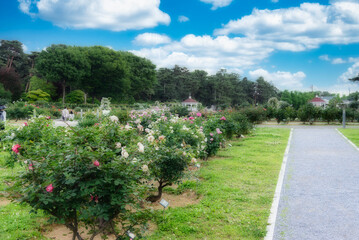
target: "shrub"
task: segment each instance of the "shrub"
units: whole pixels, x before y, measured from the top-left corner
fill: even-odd
[[[11,161],[18,162],[24,166],[24,170],[17,180],[23,188],[21,201],[27,203],[35,209],[41,209],[64,223],[73,233],[74,238],[82,239],[81,233],[78,228],[79,222],[83,222],[90,229],[91,237],[101,234],[113,233],[119,239],[123,239],[127,229],[140,235],[139,229],[135,226],[144,223],[148,214],[139,205],[143,198],[145,190],[139,183],[143,178],[144,153],[139,152],[136,146],[124,144],[133,132],[121,129],[118,124],[105,120],[101,125],[87,128],[81,128],[65,129],[61,127],[54,128],[51,121],[44,118],[37,118],[28,122],[28,126],[25,126],[18,130],[13,130],[8,134],[13,134],[14,145],[7,143],[8,149],[11,153]],[[119,221],[122,227],[121,232],[115,230],[115,224]],[[131,135],[132,143],[136,141],[136,136]],[[119,142],[123,143],[122,148],[118,147]]]
[[[26,96],[27,100],[30,102],[43,101],[47,102],[50,101],[51,97],[49,94],[41,90],[42,89],[36,89],[38,90],[29,91]]]
[[[118,117],[119,118],[119,122],[122,123],[126,123],[130,120],[129,113],[127,110],[115,109],[113,109],[110,113],[110,115],[113,115]]]
[[[260,123],[265,120],[266,116],[266,112],[263,108],[259,107],[253,108],[254,107],[250,108],[246,108],[242,110],[241,109],[241,113],[245,115],[251,123]]]
[[[71,103],[80,104],[84,103],[84,99],[85,93],[83,91],[79,90],[75,90],[66,95],[66,103]]]
[[[32,116],[33,115],[33,111],[35,108],[34,106],[21,101],[17,101],[10,105],[8,107],[6,110],[8,119],[13,119],[17,120],[22,119],[26,119]]]
[[[90,127],[96,125],[94,124],[99,123],[99,120],[95,114],[90,113],[86,113],[85,115],[84,113],[83,119],[82,119],[78,122],[78,126],[82,128]]]
[[[170,112],[173,114],[178,114],[179,118],[180,117],[188,116],[189,115],[189,111],[187,107],[185,106],[179,105],[181,104],[175,104],[177,105],[173,105],[170,109]]]

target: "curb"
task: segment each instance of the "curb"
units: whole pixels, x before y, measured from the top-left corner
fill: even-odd
[[[291,130],[287,145],[284,156],[276,187],[270,212],[270,215],[268,219],[267,232],[266,236],[265,236],[264,240],[272,240],[274,236],[274,232],[277,215],[281,191],[284,179],[284,177],[290,146],[293,133],[293,128],[291,128]]]

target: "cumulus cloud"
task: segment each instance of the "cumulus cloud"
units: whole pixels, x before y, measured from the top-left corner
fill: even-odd
[[[280,0],[271,0],[271,2],[276,3],[280,2],[278,1]]]
[[[171,67],[176,64],[187,67],[192,70],[195,69],[202,69],[207,71],[210,73],[215,73],[221,68],[225,68],[229,71],[240,71],[237,69],[247,69],[262,60],[268,57],[270,53],[274,50],[272,47],[267,47],[262,41],[255,41],[245,38],[236,37],[232,38],[225,36],[212,37],[207,35],[199,36],[191,34],[185,36],[179,41],[175,41],[160,47],[145,48],[131,52],[137,55],[151,59],[158,67]]]
[[[325,61],[331,62],[333,64],[343,64],[348,62],[352,62],[356,59],[353,58],[349,58],[348,60],[345,60],[341,58],[333,58],[333,59],[331,58],[327,55],[322,55],[318,57],[320,58],[318,59]]]
[[[138,35],[133,42],[134,43],[138,45],[156,45],[170,43],[171,41],[171,40],[167,35],[154,33],[144,33],[139,35]]]
[[[123,31],[131,29],[136,29],[151,28],[161,24],[170,24],[170,16],[159,9],[160,0],[78,0],[18,0],[20,10],[27,14],[38,17],[44,20],[52,22],[55,25],[63,28],[86,29],[102,29],[114,31]]]
[[[316,48],[323,44],[346,44],[359,42],[359,36],[357,33],[359,30],[359,2],[338,1],[334,2],[330,5],[321,5],[318,3],[304,3],[297,7],[283,9],[267,10],[269,9],[262,10],[254,9],[251,15],[245,16],[237,20],[231,20],[220,29],[215,30],[216,35],[240,34],[252,39],[274,41],[292,45],[292,51],[301,51]]]
[[[350,78],[352,78],[358,76],[359,72],[359,62],[355,62],[352,66],[347,69],[347,71],[342,74],[338,79],[338,81],[344,83],[348,83]]]
[[[231,4],[232,0],[200,0],[200,1],[205,3],[212,4],[212,8],[210,9],[215,10],[216,10],[216,9],[221,7],[225,7]]]
[[[178,21],[182,23],[182,22],[186,22],[189,21],[189,18],[185,16],[182,16],[182,15],[178,17]]]
[[[302,90],[303,86],[303,85],[302,81],[306,78],[306,74],[305,73],[300,71],[296,73],[286,72],[279,71],[270,73],[266,70],[262,69],[258,69],[254,71],[250,71],[249,74],[252,78],[257,78],[262,77],[267,81],[271,82],[277,87],[282,90],[287,89],[294,90],[292,89],[298,90]]]

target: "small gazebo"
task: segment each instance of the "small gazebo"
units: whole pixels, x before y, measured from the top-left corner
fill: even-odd
[[[189,111],[198,111],[198,106],[200,103],[195,100],[191,98],[191,96],[189,96],[189,98],[185,100],[182,102],[182,106],[183,106],[187,107]]]

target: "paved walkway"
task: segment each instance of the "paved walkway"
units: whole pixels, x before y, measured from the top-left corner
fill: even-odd
[[[288,240],[350,240],[359,239],[359,152],[332,128],[314,127],[308,128],[295,128],[293,133],[279,205],[274,234],[274,239],[279,240],[283,239]]]

